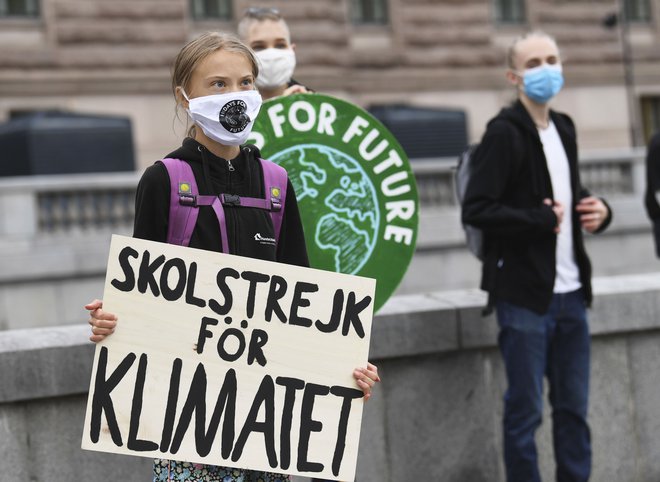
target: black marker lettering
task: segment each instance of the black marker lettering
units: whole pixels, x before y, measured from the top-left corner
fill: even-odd
[[[168,395],[160,447],[160,451],[164,453],[168,451],[172,436],[174,422],[178,398],[182,365],[182,361],[180,358],[176,358],[173,363],[170,378],[169,390]]]
[[[196,280],[197,270],[197,265],[195,262],[191,262],[189,269],[187,285],[186,290],[186,297],[185,299],[186,303],[192,305],[205,308],[206,304],[205,300],[195,297],[194,292]]]
[[[332,311],[329,322],[326,324],[321,323],[318,319],[315,324],[315,325],[318,330],[325,333],[329,333],[333,332],[337,330],[339,326],[344,302],[344,294],[342,289],[337,289],[333,298],[333,304]]]
[[[245,337],[241,330],[234,328],[227,328],[222,334],[218,342],[217,349],[219,355],[224,361],[232,362],[238,359],[244,352],[246,344]],[[225,349],[225,344],[229,336],[235,337],[238,341],[239,345],[235,353],[230,353]]]
[[[232,461],[235,462],[239,460],[246,442],[252,432],[263,432],[266,451],[270,466],[274,469],[278,465],[275,447],[274,404],[274,385],[272,377],[265,375],[256,394],[246,421],[236,442],[232,456]],[[257,417],[263,404],[265,408],[265,420],[262,422],[257,422]]]
[[[187,399],[182,410],[169,453],[177,454],[185,434],[191,422],[193,412],[195,412],[195,440],[197,453],[201,456],[205,456],[209,454],[216,434],[221,416],[225,412],[221,445],[223,458],[228,458],[233,444],[236,395],[236,380],[235,371],[231,369],[227,371],[209,425],[208,431],[205,432],[206,420],[206,399],[207,379],[203,364],[199,363],[193,377]]]
[[[258,329],[252,330],[248,351],[248,365],[250,365],[256,360],[261,366],[265,366],[267,362],[266,358],[263,352],[263,348],[268,340],[268,332]]]
[[[365,333],[359,316],[360,312],[369,306],[372,300],[371,296],[367,296],[356,304],[356,297],[355,293],[351,291],[348,296],[342,329],[342,335],[347,337],[351,324],[354,326],[354,330],[360,338],[365,338]]]
[[[312,413],[316,396],[326,396],[329,392],[329,386],[308,383],[305,387],[303,397],[301,412],[300,431],[298,451],[297,469],[301,472],[322,472],[325,466],[321,463],[308,461],[309,440],[312,432],[320,432],[323,427],[322,422],[312,419]]]
[[[268,275],[256,272],[249,271],[245,271],[241,273],[241,277],[249,282],[249,286],[246,309],[248,319],[252,318],[254,314],[254,309],[256,292],[256,288],[258,283],[263,283],[267,282],[270,278]]]
[[[298,316],[298,309],[302,307],[307,307],[311,304],[310,300],[302,297],[302,293],[313,293],[319,290],[318,285],[299,281],[295,285],[289,320],[289,325],[295,325],[309,327],[313,324],[311,319]]]
[[[134,249],[128,246],[121,250],[118,256],[119,263],[124,273],[125,277],[125,281],[120,281],[117,279],[113,279],[110,284],[117,289],[124,292],[129,292],[135,288],[135,275],[132,267],[129,262],[129,258],[138,258],[138,252]]]
[[[239,273],[235,270],[231,268],[224,268],[219,271],[216,278],[217,284],[224,298],[224,304],[220,305],[217,301],[213,299],[209,300],[209,307],[216,313],[220,315],[226,315],[231,309],[233,301],[232,293],[226,283],[226,278],[229,277],[239,279]]]
[[[108,358],[108,349],[105,347],[101,347],[97,367],[92,404],[92,411],[90,420],[90,438],[93,443],[97,443],[99,439],[101,424],[102,412],[105,412],[105,416],[112,439],[116,446],[121,447],[123,444],[111,396],[112,391],[127,373],[137,357],[134,353],[129,353],[121,362],[108,379],[105,378]]]
[[[274,311],[275,314],[282,323],[287,323],[287,318],[278,301],[284,296],[287,290],[287,283],[285,279],[274,274],[271,278],[271,282],[269,288],[269,292],[267,298],[265,310],[265,321],[270,322]]]
[[[185,262],[179,258],[174,258],[169,260],[165,263],[161,272],[160,281],[160,285],[163,297],[168,301],[174,301],[179,299],[183,295],[186,283],[186,279],[187,275]],[[178,272],[178,277],[176,286],[174,288],[170,288],[169,283],[169,273],[174,267]]]
[[[139,430],[139,422],[142,410],[144,389],[147,365],[147,355],[143,353],[139,360],[132,403],[129,427],[129,434],[127,444],[128,449],[136,451],[150,451],[158,449],[158,444],[152,441],[137,439],[137,435]]]
[[[205,343],[205,339],[213,337],[213,333],[205,328],[209,325],[213,325],[214,326],[218,324],[218,320],[213,318],[207,317],[202,317],[201,324],[197,344],[197,348],[196,350],[198,354],[202,354]]]
[[[288,469],[290,465],[290,461],[291,445],[290,438],[293,414],[293,409],[295,405],[296,395],[296,391],[304,388],[305,384],[303,380],[294,378],[284,377],[277,377],[275,381],[279,385],[286,387],[282,416],[280,434],[280,468],[284,470]]]
[[[361,390],[338,386],[333,386],[329,391],[334,395],[343,398],[342,406],[340,416],[337,439],[333,458],[332,467],[333,475],[338,476],[344,453],[346,442],[347,427],[353,399],[363,398],[364,394]]]
[[[158,284],[155,278],[155,271],[164,263],[166,258],[162,255],[156,258],[153,263],[150,264],[150,254],[148,250],[145,250],[139,270],[138,285],[138,292],[145,294],[148,286],[151,287],[151,290],[154,296],[158,297],[160,293]]]

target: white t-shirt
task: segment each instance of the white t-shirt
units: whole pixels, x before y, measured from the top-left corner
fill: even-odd
[[[564,215],[560,227],[560,231],[557,237],[556,256],[556,274],[553,293],[564,293],[574,291],[581,287],[578,268],[575,259],[572,232],[572,196],[569,163],[561,139],[554,123],[551,121],[547,129],[538,129],[539,135],[541,139],[554,194],[554,199],[564,206]]]

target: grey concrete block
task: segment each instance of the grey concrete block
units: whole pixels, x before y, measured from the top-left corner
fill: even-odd
[[[64,327],[0,332],[0,403],[84,393],[88,391],[93,358],[94,344],[88,341],[89,328],[86,324]]]
[[[97,298],[101,299],[103,295],[104,283],[104,276],[90,278],[77,280],[67,280],[57,283],[58,303],[58,309],[60,324],[67,323],[75,323],[86,322],[88,318],[87,312],[82,308],[85,304]]]
[[[651,336],[644,334],[629,337],[630,374],[632,379],[632,396],[635,409],[635,432],[637,436],[637,458],[639,465],[638,469],[641,476],[638,480],[645,482],[650,482],[660,480],[660,426],[660,334],[655,334]]]
[[[143,482],[151,479],[152,459],[87,451],[80,449],[86,402],[86,396],[74,396],[59,399],[38,401],[28,404],[26,408],[28,424],[27,429],[31,439],[31,460],[30,469],[32,480],[55,482],[69,482],[73,480],[92,480],[96,481],[113,480]]]
[[[658,320],[660,320],[660,299],[657,292],[638,291],[634,292],[599,295],[595,300],[590,316],[590,332],[595,335],[604,334],[624,333],[654,328],[658,328]]]
[[[480,481],[494,482],[499,466],[497,447],[499,440],[496,434],[490,384],[492,380],[488,374],[489,358],[478,354],[453,353],[445,355],[423,357],[382,364],[387,375],[386,403],[387,417],[388,461],[391,481],[436,480],[445,482]]]
[[[632,405],[630,370],[627,341],[623,339],[610,339],[595,340],[592,344],[592,360],[589,421],[592,434],[593,460],[592,480],[608,482],[632,482],[637,480],[634,425],[634,409]]]
[[[44,235],[26,240],[0,240],[0,265],[4,266],[0,274],[0,283],[28,282],[47,279],[68,278],[93,275],[104,275],[106,268],[112,230],[108,229],[103,229],[98,231],[91,232],[65,233]],[[127,234],[124,229],[117,229],[117,234]]]
[[[28,472],[29,464],[29,441],[30,435],[26,425],[26,417],[24,407],[18,404],[0,404],[0,454],[2,454],[0,461],[0,478],[4,481],[25,481],[30,480]]]
[[[59,300],[55,283],[50,282],[22,283],[0,285],[0,319],[5,320],[3,328],[9,330],[31,328],[42,326],[62,324],[58,311]]]
[[[387,457],[386,408],[386,388],[389,384],[386,367],[379,366],[379,371],[384,381],[375,389],[374,394],[364,408],[361,430],[356,480],[360,482],[380,482],[391,479]]]
[[[433,353],[458,349],[458,337],[456,311],[448,304],[427,295],[409,295],[391,299],[380,311],[374,322],[370,350],[370,358],[379,359],[427,353]]]
[[[455,307],[458,313],[459,340],[462,349],[493,347],[497,345],[498,326],[494,314],[483,316],[483,311],[487,303],[487,294],[480,290],[457,290],[455,291],[446,291],[432,294],[433,297],[440,299]]]

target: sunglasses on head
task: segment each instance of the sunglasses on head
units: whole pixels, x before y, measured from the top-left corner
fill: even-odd
[[[279,9],[271,7],[249,7],[246,12],[244,16],[257,19],[266,18],[270,18],[274,17],[281,18],[281,14]]]

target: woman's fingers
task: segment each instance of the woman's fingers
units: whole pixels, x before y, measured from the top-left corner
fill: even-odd
[[[355,369],[353,374],[358,386],[363,392],[365,401],[366,401],[371,397],[373,388],[376,383],[380,381],[376,365],[368,363],[367,368],[360,367]]]
[[[116,319],[109,320],[92,317],[87,321],[93,328],[112,329],[116,328]]]
[[[102,308],[103,304],[102,300],[97,299],[86,305],[85,304],[85,309],[89,310],[90,317],[88,322],[91,326],[91,330],[92,334],[89,339],[93,342],[100,342],[115,331],[117,322],[117,318],[115,314],[103,311]]]
[[[91,302],[85,305],[84,308],[91,311],[95,310],[99,308],[102,308],[103,304],[102,300],[101,300],[96,299]]]

